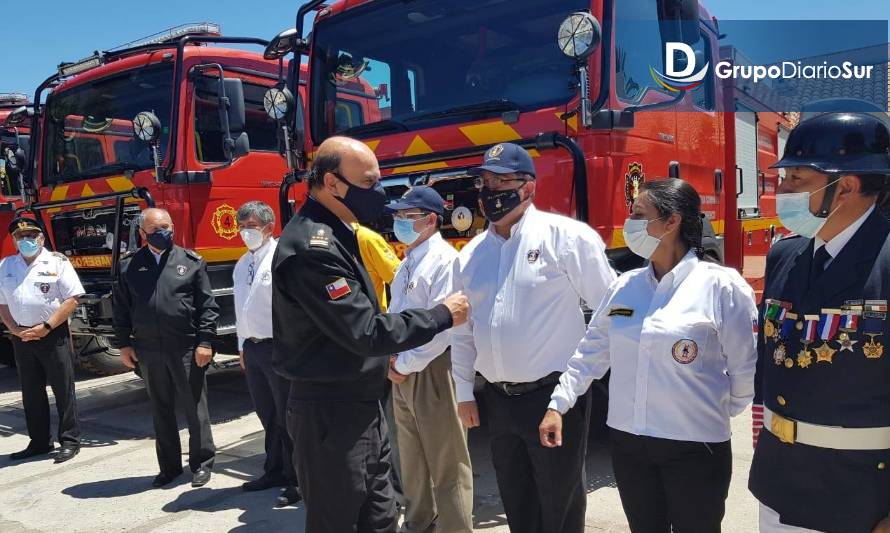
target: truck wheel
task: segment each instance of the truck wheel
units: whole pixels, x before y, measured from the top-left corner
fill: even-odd
[[[15,367],[15,361],[12,341],[5,336],[0,336],[0,364]]]
[[[109,339],[103,336],[87,336],[75,335],[73,339],[77,366],[83,370],[98,375],[106,376],[124,373],[130,370],[120,359],[118,350],[113,348]]]

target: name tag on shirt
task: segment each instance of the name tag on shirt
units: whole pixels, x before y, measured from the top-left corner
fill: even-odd
[[[632,317],[634,313],[633,309],[621,307],[611,309],[608,313],[608,316]]]

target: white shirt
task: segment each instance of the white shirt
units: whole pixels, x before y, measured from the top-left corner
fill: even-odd
[[[408,249],[406,256],[397,270],[391,286],[391,300],[389,306],[389,313],[398,313],[408,309],[429,309],[443,303],[445,299],[452,291],[453,263],[459,253],[442,238],[440,233],[436,233],[415,248]],[[426,366],[447,349],[451,341],[451,331],[447,330],[438,334],[428,343],[420,347],[398,354],[395,365],[395,370],[403,375],[422,371]]]
[[[826,268],[846,245],[875,209],[875,205],[872,205],[862,216],[827,242],[817,236],[815,237],[813,252],[814,256],[820,247],[825,246],[825,250],[831,256],[822,267]]]
[[[0,305],[7,305],[12,317],[18,325],[29,327],[40,324],[45,321],[69,298],[83,295],[85,292],[75,270],[67,258],[60,254],[53,253],[43,248],[29,266],[20,254],[9,256],[0,261]]]
[[[237,334],[239,350],[243,349],[244,340],[249,338],[272,339],[272,260],[277,244],[277,239],[271,238],[255,251],[245,253],[237,262],[233,271],[233,279]]]
[[[152,254],[155,259],[158,266],[162,258],[164,252],[158,253],[156,253],[153,249],[149,247],[149,250]]]
[[[753,330],[758,317],[753,290],[735,270],[699,260],[691,251],[673,270],[657,281],[651,266],[627,272],[612,284],[606,297],[592,318],[586,334],[553,393],[549,407],[563,413],[570,409],[595,379],[602,378],[610,367],[608,426],[633,434],[684,441],[723,442],[730,438],[729,418],[744,410],[753,398],[756,357],[756,335]]]
[[[473,401],[474,372],[478,371],[489,382],[533,382],[553,372],[563,372],[585,330],[584,318],[580,305],[581,298],[592,308],[597,307],[615,275],[607,261],[604,243],[597,233],[584,223],[562,216],[539,211],[531,206],[511,231],[510,238],[505,240],[490,228],[470,241],[461,251],[455,264],[454,291],[464,291],[470,302],[470,321],[452,331],[452,366],[458,401]]]

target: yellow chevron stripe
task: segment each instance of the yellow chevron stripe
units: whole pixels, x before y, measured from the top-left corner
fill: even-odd
[[[200,248],[200,247],[195,250],[209,263],[214,262],[237,261],[243,254],[247,252],[247,247],[217,248]]]
[[[371,150],[375,152],[381,141],[379,140],[373,140],[371,141],[365,141],[365,143]]]
[[[120,192],[129,190],[133,188],[134,186],[133,182],[129,179],[123,176],[117,177],[107,178],[106,181],[111,189],[115,192]]]
[[[432,153],[433,151],[429,145],[420,135],[416,135],[403,155],[407,157]],[[401,167],[394,170],[394,174],[414,172],[434,169],[447,168],[447,164],[443,162],[434,162],[431,163]]]

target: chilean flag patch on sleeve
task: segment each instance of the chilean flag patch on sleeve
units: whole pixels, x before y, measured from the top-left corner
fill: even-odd
[[[351,293],[351,290],[345,278],[341,277],[332,283],[327,285],[326,288],[328,294],[331,300],[337,300]]]

